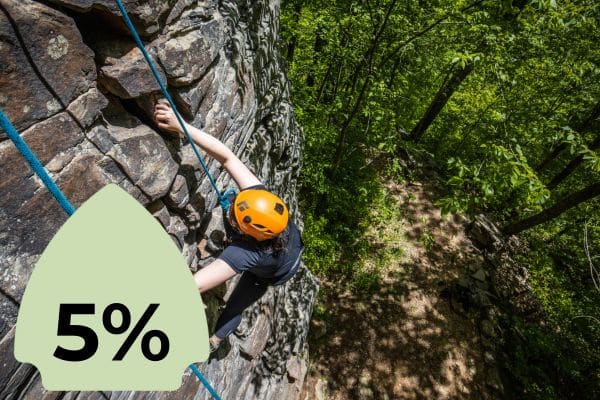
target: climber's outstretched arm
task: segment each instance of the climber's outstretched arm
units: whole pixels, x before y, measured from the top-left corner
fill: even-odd
[[[208,290],[221,284],[237,274],[226,262],[220,259],[217,259],[205,267],[202,268],[194,274],[194,279],[196,284],[201,294]]]
[[[261,184],[261,182],[229,148],[216,138],[186,123],[186,129],[196,144],[198,145],[221,164],[235,181],[241,190],[248,187]],[[168,102],[160,102],[155,105],[154,116],[155,120],[159,128],[182,135],[185,134]]]

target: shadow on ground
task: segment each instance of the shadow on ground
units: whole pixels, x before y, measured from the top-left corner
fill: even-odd
[[[450,305],[447,299],[440,297],[440,291],[457,281],[462,269],[484,262],[463,232],[464,221],[459,217],[442,218],[439,209],[431,204],[436,197],[432,186],[409,185],[388,185],[388,189],[396,199],[404,217],[402,221],[389,221],[388,228],[403,230],[403,257],[383,271],[380,285],[376,294],[363,294],[341,289],[339,282],[324,280],[323,295],[313,317],[310,346],[312,364],[303,399],[321,398],[315,387],[326,387],[327,399],[480,399],[490,398],[485,385],[485,367],[477,325],[474,320]]]

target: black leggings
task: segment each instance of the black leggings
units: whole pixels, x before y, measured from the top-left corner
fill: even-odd
[[[262,282],[254,275],[248,272],[244,272],[227,302],[225,308],[219,317],[215,329],[215,334],[219,339],[223,339],[233,332],[239,325],[241,321],[243,311],[260,298],[267,290],[269,283]]]

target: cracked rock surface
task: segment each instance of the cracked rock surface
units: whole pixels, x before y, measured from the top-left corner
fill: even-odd
[[[152,104],[162,96],[112,0],[0,0],[0,106],[76,208],[108,183],[118,184],[153,214],[180,249],[192,272],[211,262],[221,249],[216,240],[223,235],[217,199],[189,144],[171,134],[159,131],[151,120]],[[279,0],[129,0],[123,1],[185,119],[226,143],[265,183],[288,203],[294,219],[300,223],[297,207],[297,179],[301,164],[302,136],[289,99],[289,86],[277,47],[279,10]],[[18,363],[13,356],[14,328],[21,298],[38,258],[67,217],[4,134],[0,131],[0,344],[0,399],[210,399],[210,395],[187,369],[180,389],[175,392],[48,392],[43,389],[38,371],[31,365]],[[307,343],[308,324],[319,282],[302,266],[294,279],[282,286],[270,289],[260,301],[245,312],[243,322],[216,357],[198,366],[224,399],[298,399],[307,369]],[[204,296],[210,328],[214,325],[219,308],[232,288],[231,284]],[[222,190],[235,186],[217,162],[207,158],[208,167]]]

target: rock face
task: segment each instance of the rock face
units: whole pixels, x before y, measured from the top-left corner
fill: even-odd
[[[467,273],[452,287],[444,290],[446,295],[460,303],[463,309],[472,318],[476,319],[478,324],[485,364],[485,383],[493,398],[506,398],[508,390],[503,383],[503,371],[495,360],[509,357],[503,350],[507,345],[502,321],[516,315],[527,320],[538,320],[543,317],[543,309],[533,293],[527,268],[518,262],[515,255],[522,254],[527,250],[524,244],[514,236],[506,238],[502,234],[495,223],[483,215],[477,215],[470,225],[469,235],[481,255],[482,263],[468,266]]]
[[[222,236],[216,196],[187,143],[158,130],[151,119],[152,104],[161,96],[158,87],[124,25],[113,0],[50,0],[44,3],[27,0],[0,0],[0,106],[76,208],[107,183],[116,183],[145,205],[177,243],[193,272],[216,257]],[[293,115],[288,84],[277,48],[279,0],[160,0],[128,0],[124,2],[184,118],[225,142],[266,184],[284,198],[298,221],[296,184],[301,161],[302,135]],[[46,393],[34,366],[17,363],[13,357],[14,328],[20,302],[28,280],[43,249],[68,218],[0,130],[0,343],[0,398],[71,399],[209,399],[210,395],[187,370],[183,385],[178,392]],[[224,399],[298,399],[307,369],[306,334],[318,283],[303,266],[288,284],[270,289],[264,297],[245,313],[242,323],[218,354],[199,368]],[[204,298],[212,325],[226,293],[212,292]],[[216,162],[208,159],[208,167],[223,190],[234,185]]]

